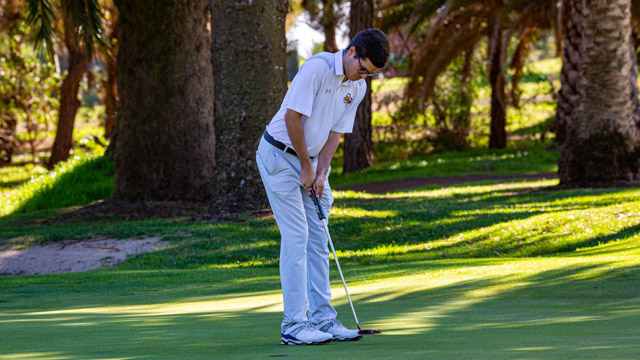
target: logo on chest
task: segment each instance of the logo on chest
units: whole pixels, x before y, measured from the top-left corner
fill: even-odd
[[[353,99],[350,93],[346,93],[348,94],[343,98],[343,102],[346,104],[351,104],[353,101]]]

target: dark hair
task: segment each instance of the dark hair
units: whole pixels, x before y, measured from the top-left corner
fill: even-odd
[[[389,58],[390,48],[389,41],[383,32],[376,28],[370,28],[357,33],[351,41],[347,48],[347,50],[353,46],[355,47],[358,57],[369,59],[374,66],[378,68],[384,67]]]

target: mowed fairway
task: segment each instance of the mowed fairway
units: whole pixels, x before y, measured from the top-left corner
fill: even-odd
[[[454,187],[448,190],[430,189],[376,196],[336,192],[337,205],[332,214],[332,236],[344,259],[343,269],[363,328],[381,328],[384,333],[365,337],[362,341],[307,347],[278,345],[282,306],[277,266],[243,264],[223,259],[216,265],[177,270],[158,269],[167,261],[149,261],[149,256],[133,258],[117,268],[85,273],[0,278],[0,359],[265,359],[277,357],[303,359],[637,359],[640,352],[640,258],[638,190],[621,189],[522,193],[523,189],[542,186],[539,181]],[[340,319],[349,327],[355,326],[339,277],[332,262],[333,291]],[[192,249],[217,252],[198,245],[201,224],[185,224],[179,230],[192,234],[191,240],[174,240],[178,257]],[[364,233],[371,228],[377,229],[371,244],[344,238],[356,229]],[[243,224],[259,229],[273,226],[270,218]],[[457,216],[460,230],[456,235],[447,228]],[[391,220],[370,208],[379,202],[380,211],[393,213]],[[167,260],[170,250],[158,250],[158,256]],[[469,217],[477,210],[487,210],[475,219]],[[227,233],[229,244],[236,240]],[[415,222],[422,217],[424,227]],[[504,246],[515,238],[515,244]]]

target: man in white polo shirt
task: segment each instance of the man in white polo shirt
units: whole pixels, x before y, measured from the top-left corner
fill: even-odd
[[[335,340],[341,341],[358,340],[362,338],[358,331],[346,329],[336,318],[337,313],[330,303],[329,262],[328,240],[325,236],[322,223],[318,219],[311,196],[311,188],[315,190],[325,214],[329,214],[333,199],[328,181],[331,160],[337,148],[342,133],[352,132],[357,107],[366,93],[365,77],[376,75],[378,70],[386,65],[389,55],[389,43],[383,32],[377,29],[368,29],[357,34],[345,50],[334,53],[320,53],[310,58],[302,65],[287,92],[280,109],[268,125],[257,150],[257,162],[269,201],[281,234],[280,272],[284,306],[284,319],[281,326],[281,343],[294,345],[301,344],[320,344]]]

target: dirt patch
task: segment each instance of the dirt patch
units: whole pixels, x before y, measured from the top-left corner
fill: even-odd
[[[67,241],[51,244],[31,246],[20,250],[16,245],[7,245],[0,252],[0,275],[23,275],[64,273],[85,271],[112,266],[125,260],[128,255],[133,255],[152,251],[157,248],[167,246],[168,242],[155,237],[141,239],[108,239],[77,241]]]
[[[362,191],[374,194],[382,194],[402,190],[414,189],[429,186],[444,186],[457,185],[471,182],[507,180],[518,179],[558,179],[557,173],[552,172],[546,173],[515,174],[501,175],[477,174],[461,176],[445,176],[422,178],[409,178],[398,180],[377,182],[346,186],[337,187],[336,190],[345,190]]]

